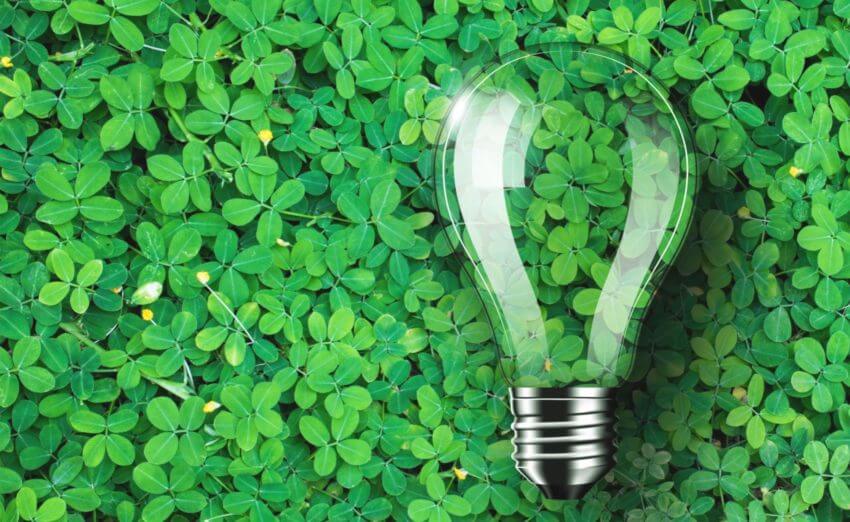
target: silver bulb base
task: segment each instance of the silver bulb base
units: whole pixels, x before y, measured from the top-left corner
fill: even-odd
[[[560,388],[511,387],[511,405],[515,420],[513,424],[515,450],[513,455],[518,471],[527,479],[539,487],[547,498],[561,500],[581,499],[613,466],[615,450],[614,440],[615,404],[612,388],[573,386]]]

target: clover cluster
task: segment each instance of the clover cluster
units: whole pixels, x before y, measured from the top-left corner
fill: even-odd
[[[29,520],[422,520],[687,520],[838,519],[849,506],[850,408],[847,404],[850,286],[848,212],[850,2],[840,0],[640,3],[579,0],[214,0],[197,2],[162,0],[0,0],[0,456],[1,517]],[[497,372],[493,335],[483,306],[451,253],[453,246],[436,219],[430,150],[453,98],[482,68],[513,52],[550,41],[585,42],[626,54],[679,98],[692,129],[703,181],[694,228],[645,321],[629,388],[620,393],[618,467],[580,503],[548,502],[514,470],[505,383]],[[613,207],[593,215],[579,197],[565,199],[558,187],[564,161],[587,165],[587,149],[616,172],[622,159],[590,137],[538,157],[548,176],[515,199],[517,239],[535,266],[537,293],[559,316],[582,310],[565,287],[588,274],[562,249],[576,242],[596,253],[615,243],[623,215]],[[615,197],[628,180],[610,174],[590,191],[600,198]],[[590,98],[581,110],[591,118],[610,118],[619,111]],[[587,234],[566,230],[567,218],[587,214]],[[569,367],[581,349],[566,349],[553,365]],[[634,97],[636,84],[625,81],[622,96]]]

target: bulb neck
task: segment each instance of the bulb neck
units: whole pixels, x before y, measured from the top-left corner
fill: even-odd
[[[512,387],[510,391],[512,412],[515,418],[513,425],[515,450],[513,456],[519,472],[542,490],[548,499],[568,500],[581,498],[614,466],[615,412],[614,388],[571,386],[559,388]]]

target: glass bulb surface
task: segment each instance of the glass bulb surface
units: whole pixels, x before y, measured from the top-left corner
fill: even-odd
[[[696,182],[688,131],[663,87],[622,57],[608,51],[571,44],[551,44],[536,51],[516,54],[478,74],[458,95],[442,127],[435,152],[436,189],[442,222],[486,302],[498,334],[502,370],[515,386],[550,387],[581,382],[609,387],[619,385],[631,368],[639,327],[658,282],[678,251],[691,217]]]
[[[610,448],[592,443],[611,438],[593,427],[611,428],[613,400],[607,390],[625,381],[632,367],[638,332],[656,287],[679,251],[691,218],[697,181],[688,129],[662,85],[625,58],[609,51],[575,44],[549,44],[528,52],[519,52],[480,72],[458,93],[438,135],[434,159],[436,192],[442,225],[484,301],[498,340],[500,368],[511,385],[517,432],[515,458],[537,462],[540,469],[520,469],[539,485],[546,479],[531,476],[557,460],[566,461],[575,480],[592,483],[596,473],[581,470],[607,468],[610,463],[599,461]],[[551,495],[573,496],[583,488],[555,491]]]

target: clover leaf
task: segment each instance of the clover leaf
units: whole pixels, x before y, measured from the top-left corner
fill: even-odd
[[[367,442],[352,437],[359,421],[359,414],[352,408],[346,408],[344,412],[340,417],[331,419],[329,429],[327,424],[315,416],[306,415],[299,420],[299,430],[304,439],[317,449],[313,456],[315,472],[322,476],[330,475],[337,467],[337,456],[344,462],[355,466],[362,465],[369,461],[371,450]]]

